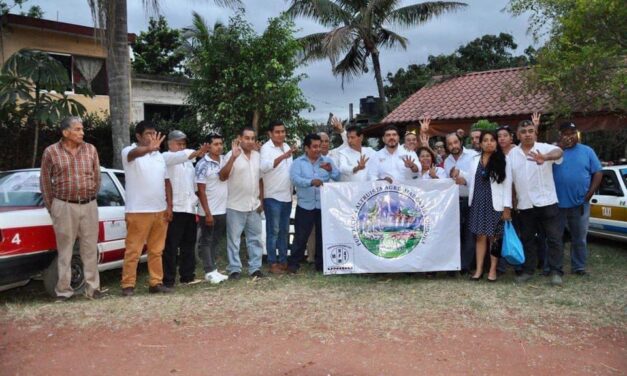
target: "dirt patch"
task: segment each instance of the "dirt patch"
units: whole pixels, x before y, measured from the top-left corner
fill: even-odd
[[[178,321],[138,324],[117,329],[103,326],[86,328],[59,327],[44,323],[37,325],[9,325],[4,322],[0,328],[0,360],[3,375],[60,375],[64,374],[161,375],[381,375],[458,374],[558,375],[625,374],[627,370],[627,340],[623,330],[600,329],[593,335],[588,335],[586,341],[564,340],[574,345],[550,343],[544,340],[527,341],[509,332],[498,329],[457,328],[444,331],[424,330],[418,336],[396,331],[388,338],[365,331],[348,336],[326,336],[334,339],[320,340],[303,331],[282,332],[280,327],[226,325],[200,326]],[[326,330],[333,334],[332,323],[325,323]]]

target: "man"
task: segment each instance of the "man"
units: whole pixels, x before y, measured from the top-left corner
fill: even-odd
[[[202,261],[205,274],[205,280],[213,284],[220,283],[229,278],[219,272],[217,266],[217,254],[218,246],[224,238],[226,227],[226,209],[228,193],[228,182],[220,180],[219,173],[226,162],[223,154],[223,137],[212,132],[205,139],[205,144],[209,145],[208,154],[196,164],[196,179],[199,202],[198,213],[200,217],[198,223],[199,238],[198,247],[199,256]]]
[[[262,147],[260,153],[260,166],[263,177],[264,198],[263,204],[266,222],[266,242],[267,260],[270,267],[270,273],[281,274],[287,270],[287,254],[289,238],[289,223],[292,206],[292,185],[290,179],[290,169],[292,162],[292,154],[294,149],[285,143],[286,135],[285,125],[280,121],[272,121],[268,129],[269,139]],[[278,261],[277,258],[277,247],[278,249]]]
[[[472,129],[470,133],[471,142],[471,146],[474,151],[476,152],[480,152],[481,150],[480,140],[481,130],[477,129]]]
[[[444,162],[447,157],[446,150],[444,144],[445,143],[441,141],[437,141],[434,145],[434,150],[436,154],[436,166],[439,167],[444,168]]]
[[[172,218],[172,189],[163,155],[158,151],[165,137],[156,131],[154,124],[147,121],[141,121],[135,127],[135,136],[138,142],[124,148],[121,153],[125,175],[126,201],[125,205],[127,233],[121,284],[123,296],[129,297],[134,294],[138,262],[145,244],[147,249],[149,278],[149,293],[170,293],[174,290],[163,285],[163,268],[162,257],[168,225]]]
[[[521,240],[523,244],[525,256],[525,261],[522,274],[516,278],[516,282],[523,283],[529,281],[533,276],[537,265],[538,247],[536,240],[536,234],[543,230],[548,244],[547,258],[551,276],[551,284],[557,286],[562,284],[562,269],[563,257],[559,219],[559,210],[553,175],[553,164],[561,164],[563,152],[559,147],[544,143],[537,142],[537,129],[532,121],[524,120],[518,125],[517,134],[520,143],[519,147],[511,150],[507,157],[507,162],[511,163],[513,183],[517,199],[517,208],[520,221]]]
[[[469,193],[466,181],[462,176],[470,172],[473,158],[477,154],[474,150],[465,149],[462,145],[462,140],[457,133],[449,133],[445,139],[449,155],[444,162],[444,168],[447,175],[454,179],[459,186],[460,231],[461,243],[460,255],[461,257],[461,275],[467,274],[470,269],[474,259],[475,253],[475,243],[473,235],[468,226],[469,216],[469,212],[468,197]]]
[[[390,183],[407,181],[411,180],[420,173],[419,167],[416,163],[415,153],[411,155],[399,147],[399,134],[398,129],[391,125],[386,127],[384,131],[383,140],[385,147],[375,153],[372,165],[369,170],[370,180],[385,180]]]
[[[228,181],[227,212],[226,216],[227,226],[227,252],[229,263],[227,270],[231,280],[237,280],[241,278],[242,263],[239,256],[241,236],[245,232],[248,255],[248,272],[251,277],[261,278],[265,275],[260,271],[262,265],[261,214],[263,207],[261,203],[263,201],[260,176],[260,155],[255,149],[256,135],[254,129],[250,127],[244,127],[239,133],[238,138],[232,143],[232,150],[225,156],[226,162],[219,175],[221,181]]]
[[[341,175],[339,180],[345,182],[352,181],[368,181],[369,177],[368,168],[370,159],[373,158],[376,152],[371,147],[362,147],[363,139],[363,135],[360,128],[356,126],[351,126],[346,129],[349,147],[345,148],[339,152],[338,159],[338,168]]]
[[[182,131],[174,130],[168,134],[168,151],[163,153],[163,157],[166,163],[168,175],[172,186],[173,202],[173,216],[168,228],[162,260],[164,273],[163,282],[165,286],[172,288],[175,284],[177,263],[179,267],[180,282],[184,284],[195,282],[195,271],[196,265],[195,252],[197,232],[196,227],[196,209],[197,201],[195,181],[195,170],[192,161],[206,153],[208,146],[204,145],[198,150],[187,149],[187,136]]]
[[[96,200],[101,180],[99,158],[95,147],[83,141],[84,133],[82,119],[73,116],[63,119],[60,125],[62,136],[61,140],[45,149],[42,158],[40,177],[40,186],[45,206],[51,217],[57,245],[57,257],[58,279],[55,289],[58,302],[72,298],[74,292],[71,286],[71,262],[75,243],[78,237],[86,285],[85,295],[89,298],[97,299],[101,297],[98,267],[98,208]]]
[[[339,152],[344,149],[348,147],[348,142],[346,132],[344,129],[342,122],[339,118],[334,116],[329,119],[335,133],[340,134],[342,140],[342,144],[337,148],[330,150],[331,141],[329,135],[324,132],[319,132],[318,134],[321,138],[321,155],[325,156],[330,157],[337,167],[338,162]]]
[[[329,157],[322,156],[320,151],[321,137],[316,134],[308,134],[303,141],[305,154],[296,159],[291,167],[290,174],[292,184],[296,187],[297,197],[297,205],[295,219],[295,239],[290,257],[288,261],[288,272],[295,273],[299,270],[309,236],[314,226],[316,231],[315,258],[316,270],[321,271],[323,267],[322,248],[322,237],[320,203],[320,186],[332,179],[336,181],[339,177],[339,172]]]
[[[553,165],[553,172],[556,188],[560,218],[560,230],[562,234],[567,225],[571,238],[571,273],[585,277],[586,273],[586,264],[588,252],[587,247],[587,235],[590,212],[589,201],[600,185],[602,178],[602,166],[595,152],[588,146],[579,143],[577,130],[575,124],[571,122],[565,122],[560,125],[560,145],[563,150],[563,162],[558,165]]]

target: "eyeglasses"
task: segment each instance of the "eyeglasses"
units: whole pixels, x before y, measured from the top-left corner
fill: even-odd
[[[442,145],[435,145],[435,149],[442,149],[445,147]]]

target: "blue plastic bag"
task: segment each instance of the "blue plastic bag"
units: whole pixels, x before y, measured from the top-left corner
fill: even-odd
[[[523,246],[516,233],[511,221],[505,221],[504,226],[504,230],[502,248],[502,257],[506,259],[507,262],[513,265],[522,265],[525,261]]]

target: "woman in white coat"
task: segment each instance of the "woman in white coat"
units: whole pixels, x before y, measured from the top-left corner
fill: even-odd
[[[476,270],[471,279],[477,281],[481,279],[484,273],[483,268],[485,257],[488,249],[496,248],[491,251],[491,260],[488,281],[496,281],[497,275],[497,266],[501,242],[497,241],[502,235],[503,229],[503,221],[511,219],[512,195],[512,179],[511,166],[507,165],[505,156],[500,146],[497,142],[497,135],[492,131],[482,131],[480,138],[481,152],[477,155],[465,177],[469,190],[469,226],[472,233],[476,235]]]

